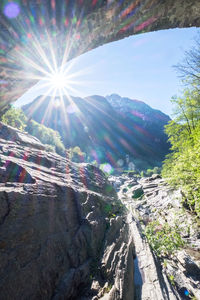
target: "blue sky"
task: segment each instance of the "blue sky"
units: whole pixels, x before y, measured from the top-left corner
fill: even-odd
[[[199,29],[193,28],[187,29],[175,29],[165,30],[133,36],[119,41],[104,45],[85,54],[72,61],[73,63],[70,72],[72,73],[81,72],[75,79],[75,84],[73,87],[78,91],[74,92],[69,91],[70,94],[82,97],[96,94],[104,96],[112,93],[116,93],[124,97],[140,100],[145,102],[154,108],[159,109],[168,114],[171,114],[172,110],[170,99],[174,94],[180,94],[181,84],[176,72],[172,66],[184,59],[184,51],[190,49],[194,44],[194,39]],[[38,95],[45,92],[44,90],[36,90],[33,88],[20,98],[19,104],[26,103],[32,100]]]

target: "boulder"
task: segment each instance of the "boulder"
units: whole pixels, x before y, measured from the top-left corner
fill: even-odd
[[[118,201],[115,189],[111,186],[101,170],[91,165],[73,163],[54,153],[45,152],[42,144],[34,138],[1,123],[0,144],[0,172],[1,176],[0,185],[0,280],[1,300],[50,299],[99,299],[105,297],[110,300],[119,299],[127,300],[132,299],[134,294],[133,277],[133,262],[134,248],[132,238],[129,231],[129,227],[122,204]],[[33,148],[29,145],[33,143]]]
[[[45,146],[36,138],[28,134],[10,126],[3,124],[5,123],[0,122],[0,139],[5,139],[3,140],[11,141],[17,143],[22,146],[28,146],[32,148],[43,150],[45,149]]]

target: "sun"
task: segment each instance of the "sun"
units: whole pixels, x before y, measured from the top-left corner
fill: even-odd
[[[48,79],[50,87],[51,85],[53,89],[63,89],[67,87],[68,83],[68,79],[65,73],[61,72],[57,71],[59,72],[56,72],[50,75]]]

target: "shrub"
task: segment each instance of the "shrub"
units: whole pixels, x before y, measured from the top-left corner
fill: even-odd
[[[82,152],[82,151],[79,146],[75,146],[74,148],[70,148],[68,149],[70,161],[71,160],[75,162],[84,162],[86,157],[86,153]]]
[[[61,140],[61,138],[58,132],[54,130],[36,122],[37,121],[29,120],[29,121],[21,109],[17,109],[13,107],[6,111],[6,112],[2,117],[2,122],[13,127],[18,129],[22,131],[26,130],[28,133],[34,136],[40,140],[46,147],[47,151],[55,152],[55,151],[59,154],[64,156],[65,154],[65,148]]]
[[[51,152],[55,153],[56,151],[55,150],[55,146],[47,144],[45,144],[45,148],[47,152]]]
[[[181,237],[180,233],[180,229],[177,225],[173,226],[173,227],[168,225],[167,223],[161,224],[157,221],[152,221],[146,226],[145,231],[145,235],[152,249],[156,254],[156,255],[160,257],[164,257],[172,255],[175,251],[184,246],[184,242]]]
[[[26,127],[27,118],[21,109],[10,108],[10,109],[6,111],[6,112],[2,117],[1,119],[3,123],[4,123],[18,129],[22,131],[24,131]]]
[[[55,147],[55,151],[59,154],[64,156],[65,154],[65,148],[61,140],[61,138],[58,132],[54,130],[36,122],[37,121],[30,120],[27,125],[26,131],[27,129],[28,133],[38,138],[43,144],[47,144],[52,146]]]

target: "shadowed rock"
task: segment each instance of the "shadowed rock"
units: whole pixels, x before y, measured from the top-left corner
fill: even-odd
[[[132,239],[129,232],[129,228],[122,205],[117,199],[116,192],[109,184],[102,171],[93,166],[73,163],[56,154],[29,147],[32,136],[23,135],[29,139],[27,146],[23,141],[23,147],[19,141],[0,139],[1,178],[0,189],[0,280],[1,300],[46,299],[96,299],[100,299],[107,295],[107,299],[113,300],[119,299],[128,300],[133,298],[134,291],[133,282],[133,261],[134,249]],[[4,130],[12,131],[12,136],[18,136],[18,132],[13,129],[2,124]],[[13,171],[20,169],[18,173]]]

